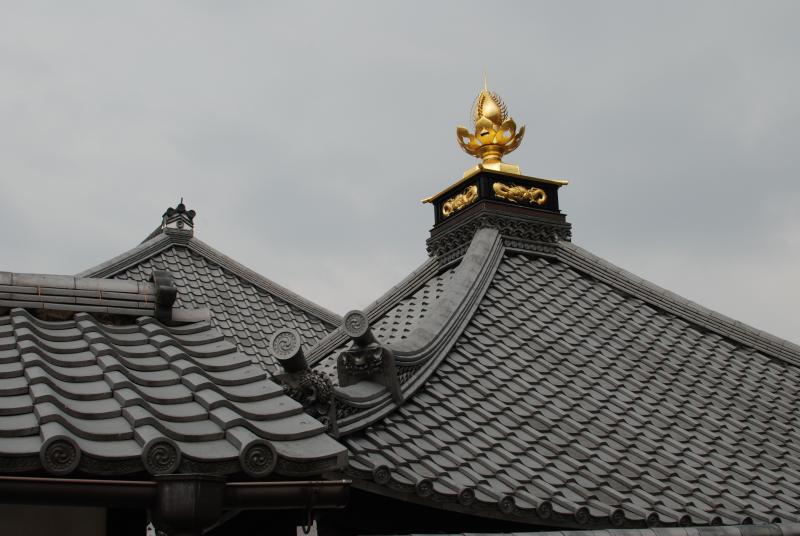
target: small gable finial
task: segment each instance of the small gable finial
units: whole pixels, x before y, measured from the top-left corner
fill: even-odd
[[[179,204],[175,207],[169,207],[163,215],[161,229],[165,231],[174,230],[184,232],[193,230],[194,226],[194,218],[197,213],[193,210],[187,210],[184,204],[184,198],[181,196]]]

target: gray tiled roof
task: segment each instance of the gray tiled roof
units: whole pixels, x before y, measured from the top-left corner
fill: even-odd
[[[409,295],[401,299],[384,315],[376,319],[372,327],[375,334],[381,341],[390,343],[406,339],[416,325],[427,316],[433,306],[443,293],[447,284],[453,277],[456,268],[448,268],[422,282],[420,287],[416,289]],[[315,368],[325,373],[335,386],[339,383],[336,371],[336,361],[337,353],[333,352],[317,363]],[[348,345],[344,343],[339,346],[339,350],[343,349]]]
[[[265,374],[206,321],[170,328],[149,317],[141,317],[131,326],[104,326],[88,313],[77,313],[72,320],[55,322],[39,320],[22,309],[14,309],[0,321],[0,472],[46,471],[58,475],[74,473],[109,475],[146,471],[155,474],[176,472],[243,473],[260,479],[273,472],[293,476],[312,474],[342,466],[347,456],[343,447],[324,433],[324,426],[304,413],[300,405],[283,394],[283,389],[266,378]]]
[[[433,257],[427,260],[400,282],[376,300],[362,310],[372,322],[381,321],[388,315],[397,315],[396,309],[401,301],[410,299],[415,302],[415,307],[426,307],[421,300],[415,300],[409,297],[419,290],[422,286],[435,283],[430,278],[437,278],[442,269],[437,258]],[[330,352],[346,344],[349,340],[342,327],[341,320],[337,324],[337,328],[309,350],[308,355],[309,363],[317,363],[329,356]],[[419,319],[424,315],[420,310]]]
[[[172,276],[178,291],[177,307],[210,308],[212,322],[224,336],[235,342],[240,350],[270,371],[276,366],[270,354],[268,341],[275,330],[282,327],[290,327],[300,332],[305,346],[312,346],[340,323],[340,318],[333,313],[303,298],[246,268],[187,233],[166,232],[157,234],[132,250],[80,274],[85,276],[147,281],[154,270],[168,270]]]
[[[411,295],[399,301],[396,306],[392,308],[390,312],[375,322],[372,328],[375,334],[382,342],[389,342],[406,339],[413,329],[427,314],[431,309],[432,305],[442,296],[448,283],[452,278],[455,272],[455,268],[450,268],[431,278],[415,292]]]
[[[781,523],[783,524],[746,525],[719,527],[660,527],[644,529],[621,529],[570,531],[553,531],[498,533],[463,533],[458,536],[515,536],[796,536],[800,535],[800,524],[792,523]],[[425,536],[420,533],[410,536]]]
[[[800,522],[800,352],[796,346],[734,322],[643,281],[567,243],[559,243],[553,255],[506,249],[489,283],[478,304],[443,355],[430,357],[436,368],[419,388],[405,388],[417,380],[404,380],[405,403],[379,421],[342,439],[352,452],[348,472],[357,479],[356,485],[397,497],[439,504],[447,508],[545,525],[590,526],[640,526],[646,524],[766,523],[776,519]],[[430,285],[418,281],[376,324],[402,326],[410,301],[418,303]],[[463,292],[462,262],[442,296]],[[402,364],[404,341],[383,339]],[[425,330],[428,319],[420,317],[417,328]]]

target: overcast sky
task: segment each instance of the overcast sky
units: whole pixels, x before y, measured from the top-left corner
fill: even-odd
[[[800,232],[800,59],[800,2],[595,2],[257,2],[103,2],[6,2],[0,21],[0,270],[73,274],[135,246],[159,223],[162,212],[182,196],[197,213],[196,236],[264,275],[337,312],[366,305],[422,262],[433,212],[419,200],[456,181],[475,162],[457,147],[454,130],[469,121],[469,109],[486,73],[518,124],[527,124],[525,142],[505,160],[521,165],[524,175],[570,179],[560,203],[572,224],[575,244],[701,304],[800,343]]]

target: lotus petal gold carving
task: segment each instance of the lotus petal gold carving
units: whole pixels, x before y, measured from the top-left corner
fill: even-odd
[[[470,132],[466,127],[461,126],[457,127],[457,140],[462,149],[472,156],[482,159],[482,164],[485,168],[508,172],[520,173],[518,166],[502,163],[502,157],[516,149],[522,141],[526,129],[523,125],[518,130],[515,122],[508,115],[506,105],[496,93],[489,91],[486,84],[476,99],[472,113],[474,130]]]

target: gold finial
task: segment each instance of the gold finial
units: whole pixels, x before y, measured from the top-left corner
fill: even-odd
[[[477,97],[472,111],[474,128],[474,134],[461,125],[457,129],[457,136],[458,142],[462,149],[472,156],[483,159],[478,167],[511,173],[520,174],[519,166],[502,162],[502,157],[516,149],[520,144],[525,132],[524,125],[517,131],[516,123],[508,115],[506,105],[496,93],[489,91],[485,74],[484,77],[484,88]],[[466,171],[464,176],[473,172],[475,168]]]

